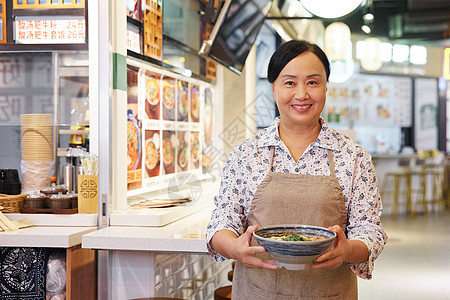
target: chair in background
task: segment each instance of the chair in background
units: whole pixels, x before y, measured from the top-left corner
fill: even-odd
[[[438,150],[428,151],[418,150],[417,152],[420,159],[424,159],[424,163],[421,167],[420,174],[420,179],[422,191],[422,198],[421,205],[424,213],[426,214],[429,212],[429,208],[433,209],[438,208],[445,207],[444,190],[443,191],[444,179],[444,165],[441,154]]]
[[[411,158],[400,158],[398,161],[398,166],[402,168],[402,172],[389,172],[384,175],[383,181],[380,193],[383,201],[383,206],[392,205],[392,216],[396,217],[399,206],[405,206],[407,213],[414,214],[414,211],[412,207],[412,196],[411,171]],[[392,196],[392,203],[387,202],[387,196]]]

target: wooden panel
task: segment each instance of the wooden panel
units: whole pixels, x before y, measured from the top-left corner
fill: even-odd
[[[0,5],[1,9],[0,10],[1,28],[2,36],[0,40],[0,44],[1,42],[3,44],[7,42],[6,35],[6,28],[7,24],[6,17],[6,0],[0,0]]]
[[[23,0],[19,4],[19,0],[13,0],[13,8],[16,9],[50,9],[73,8],[85,8],[85,0],[71,0],[71,3],[67,4],[64,3],[64,0],[58,0],[56,4],[52,4],[52,0],[37,0],[31,1],[27,0]]]
[[[145,10],[143,14],[144,16],[144,55],[148,56],[155,59],[162,60],[162,25],[162,0],[145,0],[146,2]]]
[[[84,249],[79,245],[67,249],[66,254],[66,300],[72,300],[80,299],[87,300],[95,300],[97,297],[97,260],[96,251],[91,249]]]

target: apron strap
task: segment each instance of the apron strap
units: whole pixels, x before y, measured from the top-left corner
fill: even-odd
[[[336,177],[335,169],[334,158],[333,151],[329,149],[328,150],[328,158],[330,169],[330,174],[332,177]]]

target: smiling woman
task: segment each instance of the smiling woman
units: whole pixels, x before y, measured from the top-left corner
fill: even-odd
[[[349,138],[329,127],[320,115],[326,100],[327,83],[330,73],[329,61],[325,54],[317,45],[304,41],[293,40],[282,45],[277,49],[270,60],[267,74],[280,115],[269,127],[260,131],[253,137],[236,146],[232,151],[222,174],[221,189],[215,199],[216,206],[207,230],[207,244],[210,254],[218,261],[228,258],[237,260],[233,278],[233,299],[297,299],[301,297],[314,299],[330,297],[342,299],[357,299],[357,276],[367,279],[371,278],[375,260],[383,249],[387,238],[381,225],[381,202],[374,167],[367,151]],[[291,267],[292,261],[285,265],[273,262],[280,259],[253,238],[253,233],[260,227],[282,226],[282,224],[298,224],[299,220],[304,224],[323,227],[335,236],[334,246],[310,262],[312,268],[298,272],[278,269],[299,270]],[[281,241],[281,243],[301,243]]]

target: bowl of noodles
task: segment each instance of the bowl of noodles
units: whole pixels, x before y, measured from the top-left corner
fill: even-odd
[[[260,246],[264,247],[276,262],[277,266],[280,268],[284,267],[288,270],[300,270],[309,269],[316,258],[323,253],[327,251],[332,244],[336,237],[335,233],[323,227],[308,225],[275,225],[261,228],[252,234]]]
[[[135,170],[139,164],[141,153],[141,141],[140,130],[136,120],[132,114],[129,114],[127,124],[127,170]]]
[[[157,165],[159,161],[159,151],[154,142],[149,140],[146,143],[146,153],[145,164],[148,171],[150,171],[154,169]]]

